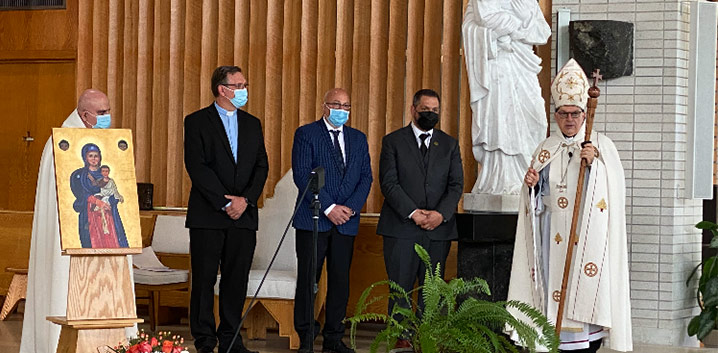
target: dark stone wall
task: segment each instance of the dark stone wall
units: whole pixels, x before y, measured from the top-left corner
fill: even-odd
[[[582,21],[571,21],[569,25],[571,55],[583,68],[587,76],[591,78],[591,74],[595,69],[599,69],[603,79],[609,79],[633,75],[633,41],[634,27],[633,23],[607,20],[584,20]]]

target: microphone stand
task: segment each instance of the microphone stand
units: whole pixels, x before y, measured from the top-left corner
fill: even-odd
[[[309,346],[310,352],[314,352],[315,328],[314,306],[317,293],[318,293],[318,285],[316,277],[317,257],[318,228],[318,224],[321,208],[321,203],[319,199],[319,189],[313,188],[313,200],[311,204],[313,211],[312,251],[312,259],[310,263],[310,277],[312,292],[309,299],[308,308],[310,318],[310,337]]]
[[[315,196],[311,206],[315,207],[314,214],[313,247],[313,265],[312,269],[314,285],[312,298],[316,295],[317,289],[316,278],[316,246],[318,235],[318,222],[320,207],[320,203],[318,199],[319,191],[323,187],[324,181],[323,175],[324,171],[323,167],[317,167],[311,172],[309,182],[302,192],[301,197],[297,199],[292,215],[287,225],[263,276],[253,296],[236,329],[232,340],[229,346],[225,352],[230,353],[236,341],[243,324],[253,306],[273,264],[284,241],[288,231],[297,213],[301,203],[310,188]],[[310,306],[312,313],[311,317],[314,318],[313,314],[313,298]],[[312,321],[312,338],[314,338],[314,324]],[[310,346],[313,352],[313,341]]]

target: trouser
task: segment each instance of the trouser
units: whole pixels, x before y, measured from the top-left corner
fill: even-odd
[[[309,303],[312,297],[312,289],[315,279],[318,283],[325,257],[327,261],[327,280],[328,284],[326,300],[326,311],[325,324],[322,334],[326,343],[341,340],[345,331],[344,321],[349,294],[349,275],[353,252],[354,236],[343,235],[333,226],[329,231],[318,233],[317,248],[316,278],[311,280],[310,275],[312,256],[312,231],[296,229],[296,252],[298,263],[297,279],[294,308],[294,326],[303,345],[308,345],[310,335],[314,333],[309,328],[318,327],[313,314],[309,312]]]
[[[256,244],[256,230],[232,228],[228,229],[204,229],[190,228],[191,276],[190,329],[197,349],[214,348],[218,341],[221,352],[227,349],[239,325],[247,293],[247,283]],[[220,324],[216,326],[213,312],[214,298],[214,288],[217,278],[218,267],[221,274],[219,300],[219,310]],[[241,346],[241,335],[239,340],[235,347]]]
[[[441,240],[433,240],[424,235],[422,235],[417,238],[404,239],[402,238],[383,237],[383,248],[384,258],[387,274],[390,280],[395,282],[406,291],[412,290],[418,278],[419,286],[423,286],[426,268],[424,264],[414,250],[414,244],[417,243],[427,250],[431,260],[432,270],[432,274],[435,268],[437,263],[441,263],[441,275],[443,276],[445,268],[446,259],[451,245],[450,241]],[[404,300],[399,299],[395,300],[390,298],[389,301],[388,311],[390,315],[395,304],[408,308],[409,304]],[[423,309],[423,297],[421,293],[418,293],[419,307]],[[394,318],[400,321],[400,316]]]

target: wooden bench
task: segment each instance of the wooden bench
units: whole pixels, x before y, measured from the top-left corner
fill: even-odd
[[[28,270],[8,267],[4,270],[7,272],[12,273],[12,277],[8,292],[0,312],[0,320],[5,320],[10,313],[16,308],[19,301],[25,299],[26,295],[28,279],[27,274]]]

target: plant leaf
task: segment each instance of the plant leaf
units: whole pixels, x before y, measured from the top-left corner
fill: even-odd
[[[704,307],[715,307],[718,303],[718,277],[713,277],[708,280],[705,285],[702,294],[703,292]]]
[[[694,226],[699,229],[718,230],[718,224],[708,221],[700,221]]]
[[[687,328],[687,332],[689,336],[693,336],[697,334],[700,326],[699,316],[694,316],[691,320]]]
[[[699,328],[697,334],[697,339],[702,340],[715,328],[716,324],[715,325],[716,316],[718,313],[715,308],[710,308],[705,310],[698,316],[699,320]]]

